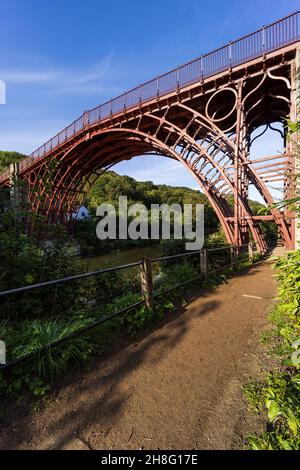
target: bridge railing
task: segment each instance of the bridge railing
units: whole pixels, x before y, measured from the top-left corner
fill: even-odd
[[[145,258],[136,262],[124,265],[111,267],[91,272],[71,276],[0,292],[0,300],[17,296],[33,291],[54,286],[64,285],[72,282],[106,274],[118,271],[125,271],[132,268],[140,268],[141,296],[139,300],[128,306],[118,310],[113,313],[108,315],[104,315],[97,320],[77,330],[69,335],[54,341],[28,354],[13,359],[6,364],[0,364],[0,371],[6,369],[10,368],[19,363],[29,359],[36,355],[47,351],[84,334],[94,329],[108,321],[132,312],[142,305],[152,308],[154,304],[154,299],[164,295],[171,291],[177,290],[196,281],[209,279],[209,277],[222,271],[229,270],[234,271],[242,263],[253,264],[254,260],[254,253],[257,249],[255,243],[250,243],[239,247],[228,245],[216,248],[211,248],[151,259]],[[174,285],[165,287],[166,278],[162,279],[157,279],[158,282],[153,282],[157,274],[157,270],[155,271],[154,265],[163,265],[168,267],[172,270],[177,262],[188,259],[195,258],[191,263],[195,270],[195,275]],[[154,287],[161,282],[162,288]],[[0,339],[5,342],[5,337]]]
[[[67,127],[36,150],[19,164],[21,171],[32,163],[33,159],[41,158],[79,132],[86,126],[93,124],[109,117],[127,110],[140,104],[163,96],[171,92],[202,80],[258,57],[294,43],[300,40],[300,10],[290,15],[226,45],[202,56],[138,86],[129,91],[86,112]],[[0,173],[0,182],[8,176]]]

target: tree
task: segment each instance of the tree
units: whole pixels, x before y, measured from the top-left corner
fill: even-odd
[[[27,156],[23,154],[18,152],[12,151],[0,151],[0,171],[1,171],[7,167],[12,163],[14,163],[18,162],[22,159],[26,157]]]

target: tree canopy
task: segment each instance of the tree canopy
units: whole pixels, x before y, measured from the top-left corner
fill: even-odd
[[[19,161],[25,157],[27,156],[23,154],[18,152],[12,151],[0,151],[0,171],[4,170],[7,167],[12,163],[18,162]]]
[[[109,202],[116,206],[118,203],[119,196],[126,195],[128,198],[128,204],[139,203],[144,203],[149,210],[152,204],[181,204],[204,204],[205,208],[205,227],[211,230],[216,230],[218,226],[218,219],[213,209],[209,203],[206,196],[199,191],[186,187],[174,187],[166,185],[157,185],[150,181],[139,182],[128,176],[122,176],[112,171],[108,171],[98,179],[87,195],[86,204],[90,209],[95,210],[97,206],[104,202]]]

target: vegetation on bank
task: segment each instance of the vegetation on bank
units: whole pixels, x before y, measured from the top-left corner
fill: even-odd
[[[71,242],[79,245],[82,256],[94,256],[116,250],[125,250],[132,247],[149,245],[157,243],[157,240],[99,240],[96,235],[96,226],[100,219],[96,215],[96,208],[103,203],[109,203],[113,205],[118,213],[119,196],[127,195],[129,208],[132,204],[143,203],[149,210],[152,204],[178,204],[182,207],[186,204],[204,204],[204,227],[206,238],[215,233],[222,234],[218,219],[205,194],[193,189],[185,187],[174,187],[166,185],[156,185],[150,181],[140,182],[128,176],[122,176],[112,171],[107,171],[97,180],[87,193],[84,203],[91,216],[83,220],[77,220],[68,235]],[[11,163],[19,160],[25,156],[16,152],[0,151],[0,171]],[[274,222],[262,222],[262,229],[269,243],[276,244],[277,230]],[[254,214],[258,213],[264,206],[258,202],[249,200],[249,204]],[[0,205],[4,197],[0,190]],[[171,234],[173,229],[173,220],[171,216]],[[233,207],[233,200],[229,196],[229,202]],[[222,239],[222,235],[218,235],[218,239]],[[193,222],[195,226],[195,213]],[[55,171],[55,164],[52,170]]]
[[[245,386],[244,393],[251,409],[261,413],[265,413],[267,418],[266,429],[262,434],[248,437],[247,442],[248,448],[255,450],[300,450],[300,248],[286,253],[275,262],[274,266],[278,280],[278,289],[277,304],[269,315],[272,328],[262,333],[262,341],[267,347],[269,355],[273,357],[278,365],[269,372],[264,380],[254,380]],[[289,138],[292,142],[296,153],[300,154],[299,131],[299,122],[293,123],[289,122]],[[299,206],[300,198],[297,194],[292,200],[284,200],[276,205],[282,210],[286,205],[299,214]],[[299,178],[299,174],[294,177]]]
[[[219,230],[219,223],[216,215],[205,195],[200,192],[190,188],[180,187],[173,187],[166,185],[155,185],[151,181],[139,182],[128,176],[121,176],[112,171],[108,171],[101,176],[90,190],[86,197],[84,204],[88,209],[90,214],[90,218],[82,221],[77,222],[74,228],[74,236],[79,243],[81,248],[81,253],[86,256],[91,256],[117,249],[127,249],[131,247],[148,245],[157,243],[157,240],[100,240],[95,236],[96,230],[96,226],[99,221],[99,217],[96,217],[96,208],[103,203],[108,203],[115,207],[116,213],[118,214],[119,197],[126,195],[128,199],[128,207],[140,203],[146,206],[149,211],[151,204],[168,204],[166,205],[178,204],[183,208],[183,204],[204,204],[204,225],[206,234],[210,234]],[[173,230],[173,219],[171,216],[171,234]]]
[[[41,354],[35,351],[55,341],[60,341],[78,330],[138,301],[141,297],[139,272],[135,269],[125,273],[115,272],[24,293],[0,299],[0,338],[6,342],[8,361],[32,354],[31,358],[0,374],[0,392],[5,395],[20,396],[27,388],[37,395],[45,394],[57,376],[76,364],[84,364],[96,353],[106,348],[123,331],[133,336],[140,329],[150,325],[162,318],[164,312],[173,307],[167,296],[161,296],[152,310],[142,305],[133,311],[112,319],[81,335],[54,348],[49,348]],[[73,236],[62,226],[49,227],[41,217],[30,214],[34,219],[34,230],[29,233],[24,222],[23,209],[15,207],[1,213],[0,234],[0,291],[11,289],[83,272],[85,268],[81,261],[70,254],[69,245],[85,236],[87,250],[94,242],[97,249],[105,250],[103,245],[98,246],[95,234],[95,208],[103,202],[110,202],[117,206],[119,195],[127,195],[130,203],[143,202],[148,208],[153,203],[181,204],[194,202],[205,203],[206,225],[211,233],[207,238],[208,246],[225,245],[215,214],[202,193],[186,188],[174,188],[154,185],[150,182],[140,183],[129,177],[121,177],[111,172],[102,176],[88,195],[86,203],[93,217],[85,222],[75,222]],[[199,274],[199,255],[186,261],[162,263],[154,272],[154,291],[158,293],[182,282],[193,278]],[[162,255],[175,254],[184,251],[184,240],[161,241]],[[223,258],[217,251],[210,259],[210,268],[229,263],[228,254]],[[213,275],[203,286],[213,286],[224,281],[224,275]],[[172,291],[171,297],[180,296],[187,288]]]
[[[157,243],[157,240],[100,240],[95,237],[96,226],[99,220],[96,216],[96,209],[100,204],[108,202],[113,205],[118,213],[119,196],[127,195],[128,199],[128,207],[137,203],[143,203],[149,210],[152,204],[168,204],[166,205],[178,204],[183,208],[183,204],[204,204],[204,227],[206,238],[212,239],[211,234],[218,233],[218,239],[224,241],[218,219],[206,196],[199,191],[185,187],[173,187],[166,185],[155,185],[151,181],[139,182],[128,176],[121,176],[112,171],[108,171],[97,181],[88,193],[84,204],[88,209],[91,216],[89,219],[77,222],[74,228],[74,236],[80,245],[82,254],[86,256],[93,256],[105,252],[109,252],[114,249],[126,249],[132,247]],[[262,222],[262,228],[263,232],[269,244],[276,244],[277,236],[277,229],[274,222]],[[249,201],[250,206],[254,214],[258,214],[265,206],[255,201]],[[233,200],[229,197],[229,202],[233,207]],[[173,222],[171,218],[171,230],[172,232]],[[193,222],[195,226],[195,214]]]
[[[63,285],[44,288],[0,299],[0,338],[5,341],[7,349],[7,360],[10,361],[34,353],[31,358],[0,374],[0,394],[20,398],[26,389],[37,395],[44,395],[57,377],[76,365],[86,366],[90,358],[107,348],[113,340],[126,332],[130,335],[135,335],[140,329],[152,325],[174,306],[169,299],[186,295],[186,287],[182,289],[178,288],[168,296],[164,295],[158,298],[153,309],[142,306],[119,317],[114,318],[81,335],[55,347],[39,353],[38,350],[53,342],[62,340],[71,334],[103,318],[135,303],[141,299],[139,272],[136,268],[125,272],[112,272],[89,278],[76,280]],[[6,290],[14,287],[27,285],[82,272],[82,261],[71,256],[66,243],[66,235],[63,229],[59,226],[54,243],[44,246],[40,239],[26,234],[22,222],[18,222],[14,212],[8,212],[2,219],[3,225],[0,231],[0,248],[3,255],[0,259],[0,291]],[[195,254],[186,260],[170,260],[155,267],[153,272],[154,292],[158,294],[165,290],[195,277],[199,274],[199,255]],[[164,241],[162,249],[166,256],[182,250],[177,241]],[[224,281],[224,275],[215,275],[201,286],[212,287]],[[226,256],[222,257],[215,252],[209,262],[225,264]]]
[[[139,274],[136,270],[128,277],[118,272],[91,278],[87,281],[78,281],[77,288],[72,282],[62,289],[61,297],[55,298],[55,309],[40,310],[42,299],[50,294],[46,289],[41,289],[36,300],[35,293],[27,294],[27,305],[31,303],[33,310],[25,316],[20,311],[24,303],[20,303],[18,313],[14,310],[12,317],[0,320],[0,337],[5,339],[8,353],[8,361],[33,353],[33,357],[0,374],[0,393],[13,397],[19,397],[27,388],[37,395],[44,395],[58,376],[66,373],[68,369],[81,365],[85,367],[92,356],[108,348],[112,341],[124,333],[134,335],[141,329],[152,325],[163,317],[165,312],[173,308],[173,304],[168,298],[179,298],[186,294],[186,288],[178,288],[169,296],[164,295],[157,299],[152,309],[142,305],[132,311],[103,323],[95,328],[54,348],[38,353],[37,350],[55,341],[60,340],[108,315],[131,305],[140,300],[140,287]],[[163,264],[153,273],[154,292],[157,293],[193,278],[199,274],[198,265],[198,255],[195,260]],[[220,275],[209,280],[206,285],[211,287],[223,281],[224,277]],[[64,290],[74,299],[74,303],[67,305]]]
[[[31,358],[0,374],[0,394],[20,397],[27,388],[37,395],[45,394],[57,376],[76,364],[87,364],[87,360],[100,351],[108,347],[112,340],[123,332],[133,335],[140,329],[152,324],[163,316],[164,312],[173,306],[167,298],[162,297],[151,310],[142,305],[134,311],[112,319],[94,329],[55,347],[39,353],[36,351],[55,341],[59,341],[106,316],[135,303],[141,299],[139,272],[136,268],[125,272],[114,272],[19,294],[0,298],[0,338],[5,341],[7,349],[7,360],[10,361],[34,353]],[[0,235],[0,249],[2,255],[0,259],[0,291],[11,289],[83,272],[84,268],[83,262],[70,254],[68,233],[63,226],[48,227],[42,218],[35,218],[35,229],[31,234],[26,229],[22,213],[15,207],[1,214]],[[163,283],[164,290],[185,280],[194,278],[199,269],[199,256],[194,261],[180,262],[176,265],[163,264],[154,270],[154,291],[159,292]],[[182,249],[177,242],[170,240],[163,243],[162,254],[172,254]],[[181,294],[179,288],[176,293]]]
[[[76,365],[86,365],[92,356],[104,350],[122,333],[134,335],[142,328],[152,325],[163,317],[164,313],[174,307],[170,299],[179,298],[186,294],[186,288],[178,288],[169,296],[164,295],[158,298],[153,309],[141,306],[132,311],[103,323],[95,328],[54,348],[38,353],[38,350],[55,341],[59,341],[106,316],[138,302],[141,298],[139,272],[136,268],[125,272],[113,272],[85,279],[76,280],[63,285],[44,288],[0,299],[0,338],[5,341],[7,349],[7,360],[10,361],[34,353],[31,358],[0,374],[0,394],[19,397],[27,388],[37,395],[44,395],[57,377]],[[27,236],[13,217],[6,214],[4,227],[0,232],[0,249],[4,255],[0,260],[0,267],[3,274],[0,279],[0,291],[6,290],[12,287],[26,285],[82,272],[82,261],[71,256],[64,242],[64,233],[60,230],[59,241],[46,247],[40,245],[40,240]],[[199,255],[195,254],[186,260],[171,260],[153,268],[154,293],[158,294],[165,290],[199,275]],[[183,249],[174,241],[165,241],[162,250],[165,255],[175,254]],[[215,275],[201,286],[212,287],[224,281],[224,275]],[[210,263],[218,262],[224,265],[226,257],[213,255]]]
[[[250,436],[247,440],[249,447],[254,450],[300,450],[300,445],[300,249],[286,254],[277,260],[275,267],[279,281],[278,302],[269,316],[273,326],[271,330],[264,332],[262,339],[263,343],[267,345],[269,354],[279,361],[278,368],[269,373],[264,381],[251,381],[245,388],[244,392],[251,408],[259,412],[266,410],[268,422],[265,432],[260,435]]]
[[[6,151],[0,150],[0,171],[2,171],[8,167],[12,163],[16,163],[20,161],[22,159],[26,157],[24,154],[18,152],[12,151]]]

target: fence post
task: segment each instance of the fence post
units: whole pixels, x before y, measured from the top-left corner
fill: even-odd
[[[236,246],[231,246],[230,249],[231,265],[231,269],[234,270],[235,270],[237,259],[237,255]]]
[[[200,251],[200,270],[203,275],[206,280],[208,276],[208,253],[207,249],[204,249]]]
[[[6,346],[4,341],[0,340],[0,365],[5,365],[6,363]]]
[[[151,259],[146,257],[142,260],[141,268],[140,266],[141,288],[142,294],[144,298],[146,306],[149,308],[153,308],[153,289],[152,270]]]
[[[253,246],[251,242],[249,243],[248,244],[248,251],[249,261],[252,265],[253,263]]]
[[[240,255],[240,248],[239,246],[235,246],[235,261],[236,265],[238,264],[238,260]]]

